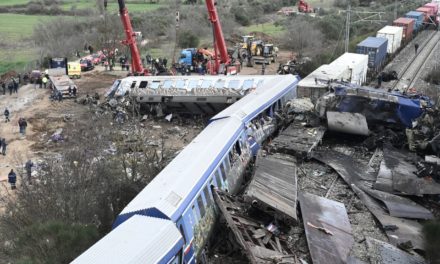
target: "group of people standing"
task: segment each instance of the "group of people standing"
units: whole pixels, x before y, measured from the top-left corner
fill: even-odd
[[[30,159],[25,163],[24,168],[25,170],[28,183],[28,184],[32,185],[32,168],[34,167],[34,163]],[[11,170],[8,174],[8,182],[10,185],[12,190],[15,190],[16,188],[17,176],[16,172],[12,169]]]

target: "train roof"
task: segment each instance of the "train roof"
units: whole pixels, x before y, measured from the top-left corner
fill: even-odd
[[[87,264],[92,263],[96,264],[119,263],[128,263],[132,264],[143,263],[148,259],[148,263],[161,263],[169,260],[173,256],[168,256],[169,252],[177,252],[173,249],[181,248],[183,244],[183,240],[180,232],[172,221],[144,216],[135,215],[100,240],[74,260],[71,264]]]
[[[118,225],[135,214],[143,214],[158,217],[166,218],[176,221],[193,198],[195,194],[205,182],[210,174],[208,173],[223,156],[239,134],[243,125],[238,119],[232,118],[217,121],[210,124],[168,164],[124,209],[117,218],[114,225]]]
[[[255,117],[259,112],[272,104],[280,98],[287,89],[291,89],[293,86],[297,85],[299,81],[299,77],[292,75],[276,75],[271,78],[265,79],[261,85],[254,91],[218,114],[211,119],[212,121],[233,116],[238,117],[242,122],[246,122]]]
[[[384,43],[388,41],[386,38],[376,37],[368,37],[357,45],[358,46],[362,46],[374,48],[378,48],[382,46]]]

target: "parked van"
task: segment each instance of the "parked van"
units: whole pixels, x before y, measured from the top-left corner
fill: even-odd
[[[81,67],[80,63],[73,62],[69,62],[68,65],[68,73],[69,77],[73,79],[82,77],[81,76]]]

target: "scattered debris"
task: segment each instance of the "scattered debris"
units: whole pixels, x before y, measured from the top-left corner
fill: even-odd
[[[216,189],[213,192],[214,198],[219,208],[234,236],[238,244],[244,249],[244,253],[252,264],[261,263],[290,263],[294,264],[297,263],[292,250],[288,245],[288,238],[272,221],[265,225],[268,215],[261,212],[255,213],[255,217],[249,217],[251,207],[239,197],[234,197]]]
[[[299,200],[309,248],[313,263],[346,263],[349,254],[354,243],[354,239],[351,232],[351,227],[344,204],[308,193],[299,193]]]
[[[288,223],[297,221],[296,207],[297,201],[297,187],[296,164],[294,159],[288,156],[276,155],[272,155],[264,157],[260,156],[257,157],[254,176],[245,192],[244,197],[245,201],[249,202],[254,206],[268,213],[275,211],[275,218],[280,219]]]
[[[426,263],[422,258],[416,255],[411,255],[406,252],[399,249],[389,244],[382,241],[377,240],[373,238],[367,237],[366,241],[369,253],[371,263],[396,264],[406,263],[407,264],[422,264]]]
[[[321,141],[323,137],[326,130],[323,126],[313,127],[306,127],[301,124],[295,122],[282,132],[270,143],[269,148],[273,151],[294,155],[300,157],[309,156],[311,152]]]

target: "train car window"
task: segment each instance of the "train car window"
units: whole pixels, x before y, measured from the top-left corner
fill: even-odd
[[[162,86],[162,88],[168,89],[172,88],[173,81],[171,80],[165,80]]]
[[[232,155],[230,151],[227,158],[225,158],[225,166],[226,174],[228,174],[232,165],[231,165],[232,163],[232,159],[231,161],[232,156],[230,155]]]
[[[184,245],[186,245],[187,244],[184,230],[182,224],[181,226],[180,224],[179,229],[184,241]]]
[[[179,89],[184,89],[185,87],[186,81],[184,80],[177,80],[176,84],[176,88]]]
[[[220,177],[218,169],[217,171],[216,169],[215,176],[217,184],[217,187],[221,189],[222,189],[223,186],[222,181]]]
[[[141,81],[139,85],[139,88],[143,89],[147,87],[148,85],[148,81]]]
[[[199,81],[197,80],[191,80],[188,85],[188,88],[186,89],[191,90],[197,88],[198,84]]]
[[[174,258],[167,264],[181,264],[182,262],[182,250],[180,250],[179,253],[174,256]]]
[[[240,144],[238,140],[235,144],[235,149],[238,155],[241,156],[241,153],[242,155]]]
[[[132,90],[134,87],[135,89],[136,83],[136,81],[133,81],[131,85]]]
[[[154,82],[150,83],[150,87],[151,89],[155,89],[159,88],[160,82],[161,81],[152,81]]]
[[[230,89],[238,89],[240,84],[240,80],[231,80],[230,82],[229,80],[228,87]]]
[[[206,212],[205,209],[205,204],[204,206],[203,200],[201,195],[201,193],[197,199],[197,201],[200,213],[200,217],[202,218],[204,217]]]
[[[212,200],[211,193],[209,191],[208,186],[205,186],[204,190],[203,190],[207,204],[208,207],[212,205]]]
[[[245,80],[242,86],[242,89],[245,90],[251,89],[253,86],[254,80],[252,79],[248,80]]]
[[[221,163],[220,168],[223,180],[224,181],[226,181],[226,172],[224,167],[224,163]]]
[[[206,89],[211,87],[212,83],[212,81],[210,80],[203,80],[202,85],[201,83],[201,88],[202,88]]]
[[[195,220],[195,224],[197,224],[200,218],[200,217],[195,207],[195,205],[193,205],[192,208],[193,215]]]
[[[225,84],[225,81],[224,80],[220,80],[216,82],[214,87],[217,89],[219,89],[224,88]]]

